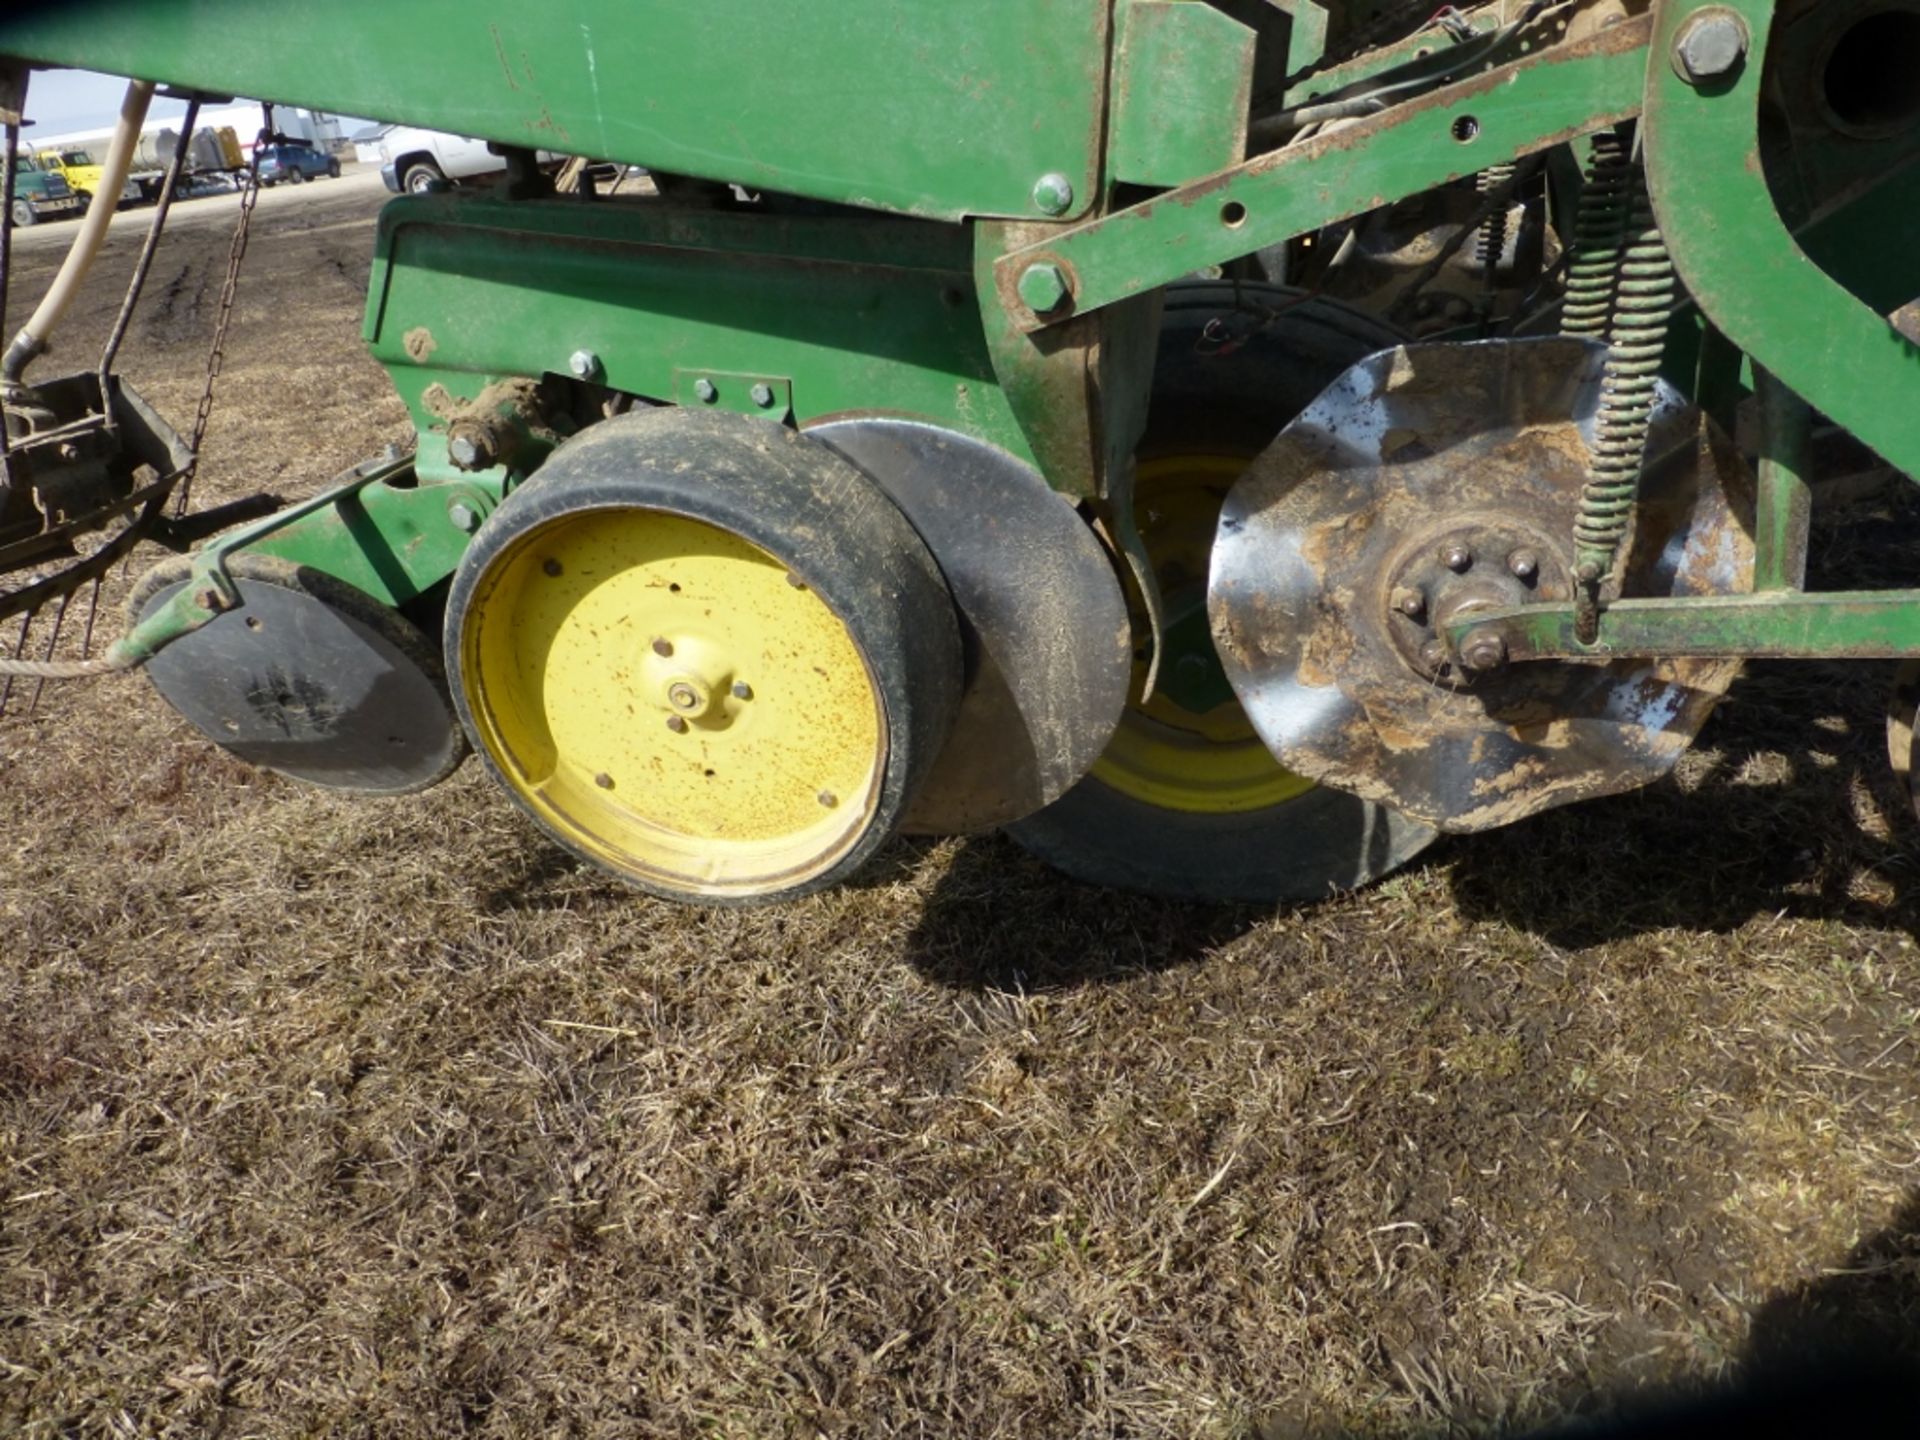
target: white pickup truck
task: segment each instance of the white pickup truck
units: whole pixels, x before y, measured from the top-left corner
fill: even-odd
[[[419,193],[440,182],[458,182],[495,175],[505,169],[505,159],[490,152],[484,141],[414,127],[396,126],[380,140],[383,179],[390,191]]]

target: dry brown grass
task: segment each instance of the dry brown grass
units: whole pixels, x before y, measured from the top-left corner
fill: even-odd
[[[1920,1036],[1913,826],[1881,776],[1878,669],[1766,667],[1741,685],[1675,782],[1436,850],[1377,889],[1286,914],[1165,904],[1076,887],[999,840],[899,844],[857,886],[773,911],[707,912],[664,907],[573,865],[491,793],[473,767],[423,799],[354,804],[245,770],[184,731],[137,679],[57,692],[0,735],[0,1430],[31,1435],[1273,1435],[1297,1420],[1364,1434],[1481,1433],[1599,1403],[1652,1381],[1738,1373],[1752,1352],[1791,1353],[1820,1314],[1911,1337],[1920,1332]],[[216,492],[308,487],[395,436],[403,418],[354,336],[373,196],[319,185],[267,219],[207,473]],[[188,306],[225,237],[211,226],[179,242],[174,309],[137,330],[128,368],[169,413],[185,414],[211,305]]]

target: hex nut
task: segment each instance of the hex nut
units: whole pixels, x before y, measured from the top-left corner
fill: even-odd
[[[1057,263],[1042,261],[1027,266],[1018,283],[1018,292],[1022,302],[1037,315],[1046,315],[1058,310],[1070,299],[1071,289],[1065,273]]]
[[[569,370],[574,377],[584,381],[596,380],[603,373],[600,359],[595,352],[587,349],[581,349],[574,351],[569,360]]]
[[[1673,58],[1676,71],[1689,83],[1696,86],[1726,77],[1738,67],[1748,51],[1749,37],[1744,20],[1737,13],[1723,9],[1711,9],[1696,13],[1683,26],[1675,41]]]
[[[1507,564],[1510,574],[1524,582],[1530,582],[1537,576],[1539,568],[1538,558],[1533,551],[1522,548],[1509,553]]]
[[[465,501],[457,500],[448,505],[448,518],[457,529],[465,533],[474,533],[480,526],[482,517],[475,507]]]
[[[757,382],[750,388],[750,397],[756,406],[763,409],[769,408],[774,404],[775,396],[771,387],[763,382]]]
[[[1460,659],[1464,668],[1475,673],[1484,673],[1498,668],[1507,661],[1507,649],[1504,637],[1493,627],[1482,627],[1469,633],[1462,642],[1460,649]]]
[[[448,439],[448,457],[458,469],[471,472],[486,468],[488,457],[484,453],[482,446],[470,435],[457,434]]]
[[[706,378],[700,378],[695,383],[693,388],[696,398],[703,403],[710,404],[715,402],[718,397],[717,388],[711,380]]]
[[[1466,545],[1455,542],[1442,547],[1439,558],[1446,568],[1456,573],[1463,573],[1471,568],[1474,562],[1473,552]]]
[[[1394,590],[1390,599],[1391,609],[1411,619],[1418,620],[1426,612],[1426,598],[1422,592],[1410,586],[1401,586]]]

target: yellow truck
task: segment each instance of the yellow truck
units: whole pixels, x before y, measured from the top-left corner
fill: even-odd
[[[60,175],[84,206],[89,206],[98,189],[104,164],[91,150],[69,146],[38,151],[37,157],[41,168],[50,173]],[[147,195],[142,175],[130,175],[115,202],[116,207],[140,203]],[[162,177],[156,172],[150,178],[156,182]]]

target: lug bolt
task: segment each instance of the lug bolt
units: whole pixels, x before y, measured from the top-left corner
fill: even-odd
[[[1038,262],[1028,266],[1021,276],[1017,286],[1020,299],[1037,315],[1046,315],[1058,309],[1068,301],[1071,291],[1066,275],[1058,264],[1051,262]]]
[[[670,657],[674,652],[674,648],[671,642],[662,636],[653,640],[651,648],[655,654],[664,657]]]
[[[1503,636],[1493,627],[1483,627],[1469,633],[1460,646],[1460,661],[1466,669],[1475,673],[1484,673],[1500,667],[1507,661],[1507,648]]]
[[[1426,610],[1426,598],[1418,589],[1403,586],[1395,589],[1390,599],[1391,608],[1410,619],[1419,620]]]
[[[455,501],[449,505],[447,513],[450,521],[460,531],[471,534],[479,528],[482,518],[473,506],[463,501]]]
[[[550,577],[557,577],[562,574],[563,567],[557,559],[549,558],[543,562],[542,569],[544,574]]]
[[[836,808],[839,802],[838,798],[832,791],[824,790],[817,795],[818,802],[825,808]]]
[[[750,685],[744,682],[735,682],[731,688],[731,692],[734,698],[744,701],[748,701],[754,698],[754,693]]]
[[[614,788],[614,782],[611,776],[604,771],[595,776],[595,786],[609,791]]]
[[[1072,207],[1074,192],[1071,183],[1065,175],[1058,172],[1049,172],[1038,179],[1032,192],[1032,199],[1037,209],[1048,216],[1059,216],[1064,214]]]
[[[764,383],[755,383],[750,390],[750,397],[755,405],[759,408],[766,409],[772,407],[775,397],[772,388]]]
[[[718,397],[718,389],[710,379],[702,378],[696,381],[693,388],[696,398],[703,403],[710,404],[715,402]]]
[[[1737,13],[1721,8],[1700,11],[1684,24],[1675,42],[1673,56],[1675,70],[1687,83],[1697,86],[1727,77],[1737,68],[1747,53],[1750,38],[1744,21]]]
[[[1463,573],[1471,568],[1474,562],[1473,552],[1463,544],[1456,542],[1444,546],[1440,553],[1441,562],[1450,570],[1456,573]]]
[[[602,374],[602,362],[595,352],[583,348],[572,353],[569,362],[569,370],[573,376],[583,381],[593,381]]]
[[[1435,638],[1424,645],[1420,653],[1421,662],[1430,669],[1439,672],[1444,672],[1449,658],[1445,643]]]
[[[685,718],[679,715],[670,715],[667,719],[666,723],[669,730],[677,734],[684,734],[688,729],[688,723]]]
[[[1517,549],[1508,556],[1507,565],[1511,574],[1524,582],[1532,582],[1537,575],[1539,566],[1537,557],[1532,551],[1525,549]]]

